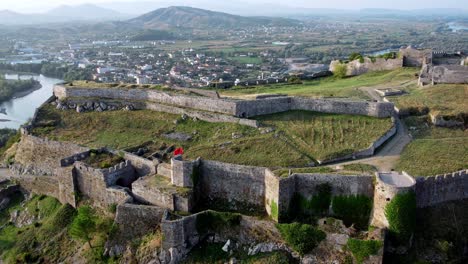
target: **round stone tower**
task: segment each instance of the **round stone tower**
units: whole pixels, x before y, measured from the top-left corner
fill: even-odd
[[[396,172],[390,172],[388,173],[376,173],[376,182],[374,194],[374,202],[373,215],[371,225],[380,228],[388,228],[389,224],[387,219],[385,215],[385,209],[387,204],[391,202],[394,197],[399,194],[414,190],[416,182],[414,178],[409,175],[405,172],[403,172],[400,174]]]

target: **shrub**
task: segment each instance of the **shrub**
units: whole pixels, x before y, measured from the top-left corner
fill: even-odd
[[[83,206],[78,209],[78,213],[72,223],[70,227],[70,234],[73,238],[86,241],[90,247],[92,247],[90,242],[92,237],[92,233],[96,230],[96,222],[92,208],[88,206]]]
[[[292,223],[290,224],[277,224],[277,227],[281,235],[288,245],[290,246],[301,255],[308,253],[318,245],[320,241],[326,238],[326,234],[322,231],[310,225],[297,223]]]
[[[367,228],[372,207],[373,203],[371,199],[365,196],[361,195],[355,195],[357,196],[350,195],[352,196],[339,196],[333,197],[332,206],[333,211],[336,216],[344,221],[345,225],[348,226],[354,224],[356,228],[363,230]]]
[[[275,220],[278,220],[278,206],[274,200],[272,200],[270,204],[271,212],[271,218]]]
[[[359,53],[353,52],[349,57],[349,61],[352,61],[363,58],[363,56]]]
[[[340,64],[336,65],[333,73],[335,77],[339,78],[343,78],[346,77],[347,71],[347,65],[345,64]]]
[[[356,259],[358,263],[361,263],[370,256],[372,255],[376,255],[380,249],[383,245],[381,241],[371,240],[362,240],[350,238],[347,242],[347,246],[352,253],[353,255]]]
[[[208,211],[198,215],[196,221],[196,226],[198,233],[202,234],[211,231],[218,231],[224,228],[238,226],[242,218],[240,214],[223,212]]]
[[[303,83],[300,78],[301,77],[295,76],[293,76],[289,78],[288,81],[289,84],[301,84]]]
[[[385,211],[385,215],[389,223],[389,230],[391,237],[397,240],[397,242],[404,242],[408,240],[411,236],[415,228],[416,222],[416,200],[415,193],[412,191],[405,193],[396,195],[390,203],[386,205]]]
[[[116,213],[117,208],[117,204],[115,203],[113,203],[108,206],[108,210],[109,212],[114,214],[115,213]]]

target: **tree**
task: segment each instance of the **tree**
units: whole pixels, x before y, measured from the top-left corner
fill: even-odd
[[[346,64],[339,64],[337,65],[336,65],[333,73],[335,77],[342,78],[346,77],[347,69],[347,68]]]
[[[96,230],[96,222],[92,208],[89,206],[83,206],[78,209],[78,213],[71,225],[70,230],[70,234],[73,238],[86,241],[91,248],[92,246],[90,242],[91,238],[91,234]]]

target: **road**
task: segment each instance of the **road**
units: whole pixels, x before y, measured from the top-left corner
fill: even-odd
[[[373,156],[369,158],[362,159],[339,163],[329,166],[335,167],[344,165],[357,163],[368,164],[376,167],[379,172],[388,172],[395,168],[396,165],[405,146],[411,142],[412,138],[408,131],[408,130],[404,123],[397,117],[395,117],[397,129],[396,135],[388,142]],[[403,88],[412,84],[413,81],[403,83],[397,87],[385,87],[381,86],[377,87],[362,87],[358,89],[365,92],[374,100],[379,101],[383,100],[380,95],[375,92],[375,89],[386,88]]]
[[[388,172],[395,168],[396,165],[405,146],[411,142],[412,138],[403,122],[398,118],[396,118],[397,132],[394,137],[381,148],[377,153],[377,154],[369,158],[359,159],[351,161],[334,164],[329,166],[333,167],[357,163],[368,164],[376,167],[379,172]]]

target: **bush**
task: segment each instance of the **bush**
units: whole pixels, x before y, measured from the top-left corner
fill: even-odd
[[[73,238],[86,241],[90,247],[92,247],[90,242],[92,237],[92,233],[96,231],[96,221],[92,207],[87,206],[83,206],[78,209],[78,213],[71,225],[70,230],[70,234]]]
[[[333,197],[332,206],[333,211],[335,216],[343,220],[344,224],[347,226],[354,224],[357,229],[363,230],[367,229],[368,224],[373,202],[370,198],[362,195],[358,195],[354,196],[339,196]]]
[[[376,255],[380,249],[383,245],[381,241],[371,240],[362,240],[350,238],[347,242],[347,246],[352,253],[353,255],[356,259],[358,263],[361,263],[370,256],[372,255]]]
[[[289,78],[288,81],[289,84],[301,84],[303,83],[300,78],[301,77],[295,76],[293,76]]]
[[[363,56],[359,53],[353,52],[349,57],[349,61],[353,61],[359,59],[359,60],[363,58]]]
[[[277,204],[273,199],[270,204],[271,212],[271,218],[275,220],[278,220],[278,206]]]
[[[340,78],[345,78],[347,73],[347,65],[345,64],[339,64],[337,65],[336,65],[333,73],[335,77]]]
[[[111,213],[115,214],[117,209],[117,204],[115,203],[113,203],[108,206],[108,211]]]
[[[281,235],[288,245],[296,251],[301,255],[308,253],[318,245],[320,241],[326,238],[326,234],[322,231],[310,225],[297,223],[292,223],[290,224],[277,224],[277,227]]]
[[[415,228],[416,224],[416,200],[415,193],[412,191],[405,193],[396,195],[390,203],[386,205],[385,211],[385,215],[389,223],[389,231],[392,239],[393,237],[398,242],[405,243],[411,236]]]

